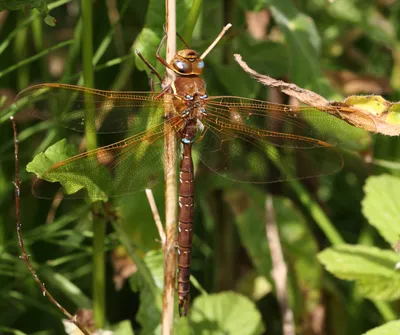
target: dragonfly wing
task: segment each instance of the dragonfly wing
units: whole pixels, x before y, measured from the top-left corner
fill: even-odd
[[[140,133],[118,142],[90,151],[72,157],[55,164],[49,169],[40,175],[33,187],[34,195],[41,198],[68,197],[81,198],[85,191],[91,200],[105,200],[110,197],[128,194],[152,187],[163,177],[164,165],[164,151],[163,140],[165,133],[174,131],[172,125],[177,126],[180,121],[177,117],[176,121],[171,119],[171,124],[162,123]]]
[[[157,93],[151,92],[130,92],[106,91],[65,84],[40,84],[28,88],[23,91],[17,96],[16,103],[18,107],[28,108],[34,117],[45,120],[52,120],[58,125],[77,131],[84,132],[87,121],[94,121],[97,133],[121,133],[129,131],[136,131],[136,127],[140,128],[145,123],[150,116],[153,118],[158,117],[161,123],[163,112],[164,100],[157,98]],[[88,115],[94,115],[94,120],[87,120]]]
[[[284,105],[257,100],[238,97],[211,97],[207,105],[207,111],[214,116],[223,119],[228,122],[246,125],[268,131],[280,131],[284,133],[317,139],[333,145],[352,150],[358,150],[370,142],[370,135],[366,130],[374,132],[376,129],[375,121],[368,115],[354,109],[337,106],[330,106],[316,107]],[[354,127],[352,124],[358,124],[361,128]],[[353,120],[353,123],[344,121],[345,120]],[[288,146],[288,140],[284,141]],[[301,145],[298,141],[297,145]]]
[[[266,183],[308,178],[325,175],[339,171],[343,165],[342,156],[335,146],[317,138],[313,132],[297,118],[292,120],[290,125],[286,124],[286,128],[272,131],[267,127],[263,128],[237,120],[233,121],[222,115],[221,110],[212,107],[207,109],[207,117],[204,121],[206,132],[197,146],[200,151],[200,157],[204,164],[214,171],[226,178],[241,182]]]

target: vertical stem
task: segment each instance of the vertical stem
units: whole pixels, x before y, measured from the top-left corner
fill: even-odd
[[[44,49],[43,36],[43,21],[42,17],[38,15],[33,21],[32,24],[32,31],[33,39],[36,51],[38,53]],[[41,75],[42,79],[44,82],[48,82],[49,80],[48,72],[47,67],[47,59],[44,57],[39,60],[40,61]],[[37,12],[37,10],[34,11]]]
[[[166,230],[166,242],[164,245],[164,286],[163,299],[162,322],[162,335],[170,335],[173,331],[174,303],[176,271],[176,234],[177,212],[176,208],[177,200],[177,178],[175,166],[177,148],[174,131],[170,131],[170,125],[165,123],[166,131],[164,152],[165,166],[165,181],[166,187],[165,192]],[[166,26],[167,38],[166,61],[169,62],[174,56],[176,52],[176,5],[175,0],[166,0]],[[174,74],[167,69],[167,82],[173,81]],[[165,114],[168,115],[171,113],[171,104],[166,103]],[[165,96],[166,101],[171,97]]]
[[[27,57],[26,56],[27,32],[27,28],[26,27],[19,29],[16,35],[14,47],[15,58],[17,61],[22,60]],[[17,72],[17,81],[19,90],[27,87],[29,83],[29,76],[28,67],[25,65],[19,68]],[[18,26],[22,21],[22,13],[18,13]]]
[[[92,203],[93,237],[93,275],[92,279],[93,311],[96,324],[96,328],[103,328],[105,323],[105,268],[104,261],[105,251],[104,247],[105,229],[105,220],[98,215],[102,212],[102,207],[100,202]],[[92,1],[82,0],[82,11],[83,37],[82,42],[83,74],[85,86],[90,87],[94,87],[93,55],[93,46],[92,39],[93,31],[92,27],[93,23]],[[96,148],[97,144],[95,124],[95,110],[91,95],[85,95],[85,134],[88,150],[92,150]]]

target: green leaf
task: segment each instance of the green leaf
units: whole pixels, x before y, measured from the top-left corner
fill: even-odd
[[[36,9],[47,16],[44,19],[45,23],[52,27],[55,26],[56,19],[48,14],[49,10],[47,6],[47,1],[45,0],[0,0],[0,12],[4,10],[20,10],[26,12],[27,10]]]
[[[287,53],[289,59],[288,66],[291,80],[301,87],[307,88],[317,92],[325,96],[329,96],[333,93],[328,82],[323,75],[319,63],[319,57],[321,41],[319,34],[312,18],[298,11],[293,2],[286,0],[271,0],[267,2],[273,16],[285,36],[288,48]]]
[[[236,293],[230,292],[223,292],[223,293],[201,296],[195,299],[193,304],[192,311],[190,315],[190,322],[192,326],[192,332],[195,334],[221,334],[239,335],[246,334],[250,335],[263,333],[264,327],[262,322],[261,315],[254,304],[248,299]]]
[[[392,251],[384,251],[374,247],[357,245],[340,245],[340,246],[329,248],[318,254],[319,261],[324,265],[326,269],[337,277],[346,280],[356,281],[357,290],[360,295],[371,299],[384,300],[394,300],[400,298],[400,274],[395,268],[399,258],[397,254]]]
[[[32,161],[26,166],[26,171],[35,173],[39,178],[49,169],[55,164],[59,162],[77,154],[77,153],[73,145],[68,145],[66,139],[63,139],[48,148],[44,153],[40,153],[34,157]]]
[[[150,0],[145,21],[145,25],[141,32],[138,36],[134,43],[134,48],[139,50],[142,54],[157,70],[162,75],[166,68],[158,61],[154,63],[156,51],[164,35],[163,26],[165,23],[165,6],[164,2],[156,0]],[[185,23],[185,19],[189,11],[191,5],[188,1],[182,0],[178,0],[176,4],[176,8],[179,9],[179,14],[177,18],[177,32],[179,33]],[[142,61],[138,56],[136,59],[136,65],[139,70],[145,70],[149,75],[150,70]]]
[[[147,271],[151,272],[152,282],[148,282],[148,278],[144,277],[141,273],[136,273],[129,279],[132,290],[140,292],[140,307],[136,319],[143,326],[141,334],[154,334],[160,323],[161,317],[161,299],[163,283],[163,255],[161,250],[157,251],[152,251],[146,254],[144,261],[146,269]],[[144,271],[139,268],[139,272]],[[156,289],[154,289],[154,284],[156,284]]]
[[[132,328],[131,323],[129,320],[125,320],[121,322],[120,322],[112,327],[112,334],[115,335],[134,335],[134,332]]]
[[[260,88],[258,82],[253,79],[245,72],[241,70],[239,65],[236,63],[229,65],[218,65],[209,63],[210,66],[214,71],[217,77],[222,84],[229,95],[236,96],[244,96],[248,98],[255,98],[257,95]]]
[[[27,335],[27,334],[19,330],[7,327],[0,326],[0,332],[1,330],[2,334],[6,334],[8,333],[16,335]]]
[[[400,239],[400,224],[399,220],[400,214],[400,205],[399,201],[400,197],[400,179],[396,177],[388,175],[377,176],[369,177],[364,187],[365,197],[362,202],[362,212],[370,224],[375,227],[387,242],[393,245]]]
[[[387,323],[379,327],[373,329],[363,334],[364,335],[391,335],[400,334],[400,321],[390,321],[392,322],[387,322]]]
[[[62,168],[55,169],[51,169],[52,166],[76,154],[73,146],[67,144],[65,138],[51,146],[43,153],[38,154],[27,166],[27,171],[35,173],[40,179],[53,183],[58,182],[63,186],[66,194],[72,194],[77,192],[82,189],[86,190],[91,201],[106,201],[108,192],[112,187],[112,176],[106,168],[99,163],[95,168],[92,163],[83,159],[79,165],[75,164],[74,172],[68,171],[68,169],[64,172]],[[91,171],[89,179],[87,171]],[[43,184],[43,188],[47,187]]]

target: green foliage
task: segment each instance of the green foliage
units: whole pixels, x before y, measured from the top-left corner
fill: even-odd
[[[56,22],[55,18],[49,15],[49,10],[47,6],[47,1],[43,0],[0,0],[0,11],[7,10],[18,10],[25,11],[33,9],[36,9],[46,15],[44,20],[47,25],[51,26],[55,26]]]
[[[384,325],[373,329],[363,334],[366,335],[391,335],[398,334],[400,331],[400,321],[391,321],[393,322],[389,322]]]
[[[221,293],[198,297],[193,303],[193,310],[190,317],[191,330],[196,334],[207,334],[211,332],[214,334],[248,334],[253,335],[262,333],[263,327],[260,314],[253,303],[246,298],[238,294],[231,292],[223,292]]]
[[[400,296],[400,274],[396,269],[396,265],[399,259],[397,255],[392,251],[384,251],[374,247],[358,245],[343,245],[326,249],[318,255],[319,259],[329,272],[342,279],[355,281],[358,294],[371,299],[386,300],[397,300]]]
[[[375,177],[370,177],[364,187],[364,190],[366,195],[362,203],[363,214],[371,225],[375,227],[386,241],[392,245],[394,245],[400,238],[400,223],[398,219],[400,216],[400,204],[398,200],[400,197],[400,179],[396,177],[388,175],[383,175]]]

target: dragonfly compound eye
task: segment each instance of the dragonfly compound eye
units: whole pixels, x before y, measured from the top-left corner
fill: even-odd
[[[173,63],[173,65],[177,72],[180,73],[186,74],[187,73],[191,73],[192,70],[191,65],[190,63],[183,61],[179,60],[175,60]]]

